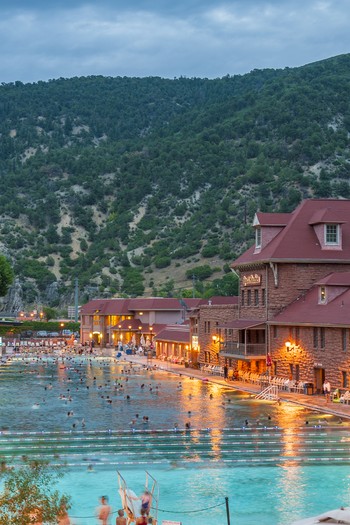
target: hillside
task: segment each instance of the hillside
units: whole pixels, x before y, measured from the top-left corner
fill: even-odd
[[[350,88],[350,55],[344,55],[298,68],[279,70],[255,70],[248,74],[212,80],[202,79],[120,78],[90,77],[54,80],[32,84],[13,83],[0,85],[0,205],[1,229],[0,250],[13,264],[17,279],[5,307],[20,308],[28,304],[62,305],[72,303],[74,278],[78,276],[82,302],[93,296],[160,294],[189,295],[194,285],[197,294],[232,293],[232,283],[227,264],[251,242],[251,221],[256,210],[290,211],[305,197],[329,197],[350,198],[349,178]]]

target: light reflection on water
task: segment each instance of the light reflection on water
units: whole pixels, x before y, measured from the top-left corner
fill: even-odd
[[[311,434],[300,435],[300,430],[322,425],[321,433],[314,440],[322,442],[324,432],[338,424],[337,418],[316,413],[295,405],[258,401],[248,394],[223,388],[214,384],[172,375],[166,372],[139,370],[130,374],[122,373],[122,366],[109,360],[81,360],[72,362],[25,365],[20,362],[2,367],[0,375],[0,427],[3,431],[70,431],[74,423],[81,432],[81,422],[84,417],[87,431],[110,429],[130,432],[132,425],[137,430],[172,429],[176,423],[182,429],[189,420],[193,429],[183,451],[192,462],[186,466],[174,456],[172,461],[160,465],[150,463],[147,467],[159,481],[161,494],[160,508],[174,513],[161,513],[159,523],[164,519],[180,520],[185,525],[199,525],[203,523],[223,525],[226,521],[224,497],[230,497],[231,522],[243,525],[285,525],[298,518],[320,513],[330,508],[349,504],[349,470],[347,466],[322,463],[322,451],[319,462],[307,465],[293,461],[300,447],[306,446]],[[114,510],[120,506],[117,484],[116,466],[97,464],[93,473],[87,473],[86,468],[75,467],[62,481],[62,487],[73,495],[74,505],[71,512],[72,516],[89,516],[94,514],[94,507],[102,493],[109,494]],[[278,466],[231,466],[223,461],[222,449],[228,439],[219,429],[242,428],[242,449],[251,442],[250,455],[253,459],[269,447],[283,452],[291,460]],[[132,489],[140,494],[144,478],[143,470],[136,466],[127,468],[124,464],[120,469]],[[199,450],[204,437],[197,430],[211,428],[208,439],[211,456],[206,465]],[[210,507],[219,503],[219,507],[204,513],[174,514],[179,511],[188,511]],[[278,428],[266,444],[263,432],[265,426]],[[80,525],[96,522],[92,517],[75,520]],[[229,457],[242,458],[239,448],[233,448]],[[345,433],[340,439],[345,447],[349,439]],[[149,423],[142,423],[142,415],[149,415]],[[152,445],[145,441],[145,450]],[[243,430],[248,419],[248,430]],[[74,417],[67,415],[72,410]]]

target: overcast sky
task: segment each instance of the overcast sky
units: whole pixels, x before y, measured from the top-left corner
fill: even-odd
[[[65,77],[94,75],[117,76],[205,77],[210,78],[246,73],[253,69],[295,67],[350,51],[350,0],[112,0],[0,0],[0,82],[24,81],[29,82]]]

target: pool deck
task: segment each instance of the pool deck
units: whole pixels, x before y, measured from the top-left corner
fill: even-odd
[[[155,367],[174,374],[195,378],[201,380],[205,380],[234,390],[238,390],[254,394],[258,394],[261,390],[260,385],[250,383],[241,381],[226,380],[222,377],[217,375],[208,374],[199,370],[184,367],[184,366],[160,360],[155,358],[149,359],[147,357],[135,355],[127,355],[126,361],[136,364]],[[332,414],[341,418],[345,418],[350,420],[350,405],[348,404],[330,402],[326,403],[325,397],[321,395],[307,395],[300,393],[279,390],[279,400],[286,401],[311,409],[324,413]]]

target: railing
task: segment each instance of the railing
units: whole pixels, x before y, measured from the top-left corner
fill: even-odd
[[[278,387],[274,385],[269,385],[269,386],[262,390],[259,394],[254,397],[257,399],[268,399],[277,400],[278,398]]]
[[[239,343],[230,341],[228,342],[221,343],[220,354],[222,356],[236,356],[234,355],[241,356],[266,356],[266,343],[260,344]]]

